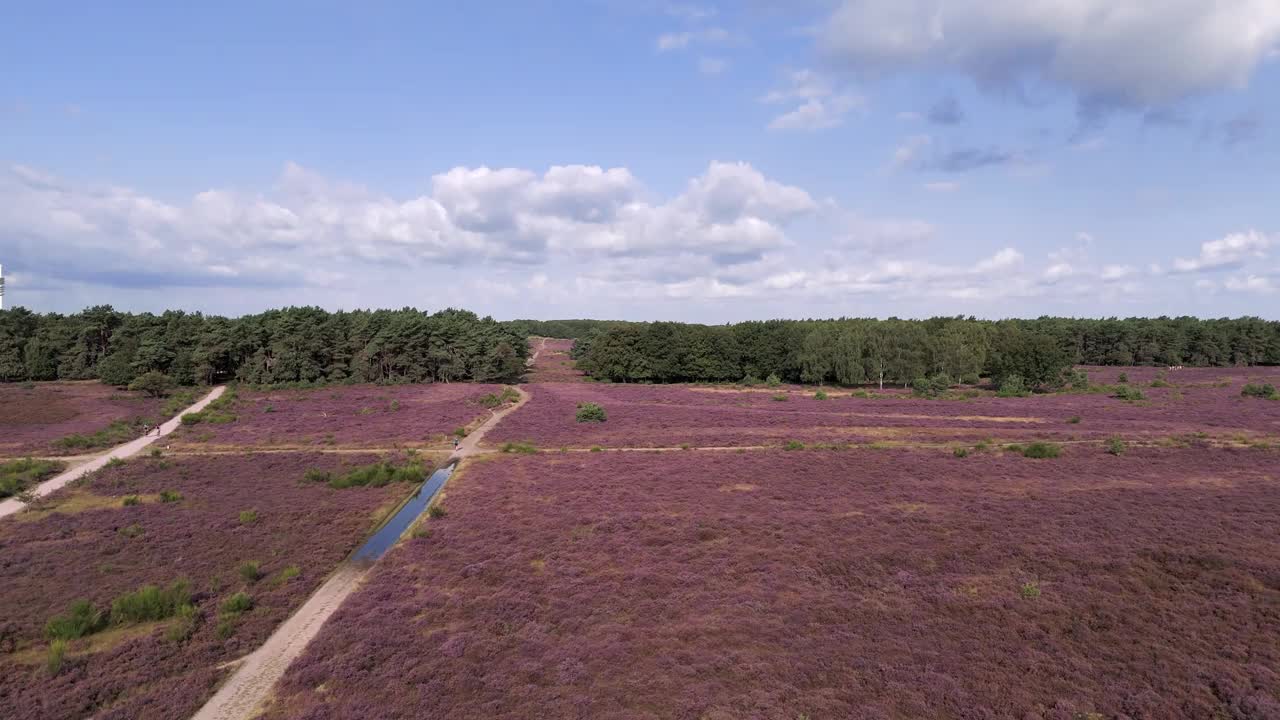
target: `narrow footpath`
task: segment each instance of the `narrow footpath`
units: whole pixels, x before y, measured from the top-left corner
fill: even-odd
[[[342,564],[301,607],[272,634],[262,646],[241,660],[235,671],[204,706],[193,716],[193,720],[248,720],[261,712],[273,688],[289,666],[301,654],[331,616],[362,583],[373,566],[346,561]],[[485,434],[509,414],[525,404],[531,396],[519,386],[514,386],[521,398],[514,404],[496,411],[478,428],[461,441],[449,462],[460,461],[470,456],[491,451],[477,447]]]
[[[131,457],[159,439],[180,427],[182,415],[200,411],[223,394],[226,386],[217,386],[196,403],[161,424],[159,434],[150,434],[125,443],[72,468],[38,485],[32,492],[36,497],[44,497],[80,478],[103,467],[113,460]],[[19,512],[25,507],[24,503],[15,498],[9,498],[0,503],[0,518]]]

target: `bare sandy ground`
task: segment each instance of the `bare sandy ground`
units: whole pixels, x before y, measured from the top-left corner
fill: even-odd
[[[196,403],[161,425],[159,435],[151,434],[125,443],[72,468],[42,483],[32,490],[37,497],[46,496],[80,478],[103,467],[113,459],[123,459],[133,456],[162,437],[171,433],[180,426],[182,415],[200,411],[223,394],[226,386],[217,386]],[[0,518],[19,512],[26,505],[15,498],[10,498],[0,503]]]

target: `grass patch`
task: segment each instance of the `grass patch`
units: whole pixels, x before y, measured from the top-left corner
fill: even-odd
[[[247,561],[238,566],[238,572],[242,580],[250,584],[256,583],[262,576],[259,562],[255,561]]]
[[[45,637],[50,640],[72,640],[87,636],[106,627],[108,619],[104,613],[95,609],[90,601],[83,599],[74,602],[67,613],[51,618],[46,624],[44,631]]]
[[[242,525],[250,525],[256,523],[259,518],[258,512],[254,509],[240,511],[238,515],[239,521]]]
[[[0,498],[16,495],[63,470],[66,466],[63,462],[26,458],[0,463]]]
[[[958,447],[953,449],[953,455],[958,458],[966,458],[969,454],[969,449],[964,447]]]
[[[803,450],[806,446],[801,442],[792,440],[784,443],[783,449],[789,451],[799,450]]]
[[[1079,415],[1070,417],[1067,421],[1068,424],[1080,424],[1082,419]]]
[[[1274,400],[1280,398],[1276,388],[1271,384],[1255,384],[1251,383],[1245,385],[1241,391],[1241,396],[1246,397],[1251,397]]]
[[[153,585],[144,586],[133,592],[119,596],[113,601],[110,613],[111,623],[117,625],[163,620],[174,616],[180,607],[190,604],[191,597],[189,587],[186,581],[179,580],[164,588]]]
[[[145,531],[139,524],[135,523],[119,529],[118,533],[124,537],[132,539],[143,535]]]
[[[428,514],[430,518],[443,518],[447,516],[447,512],[444,507],[438,504],[434,504],[429,507]]]
[[[1021,452],[1024,457],[1035,459],[1048,459],[1060,457],[1061,452],[1061,447],[1055,444],[1044,442],[1033,442],[1022,448]]]
[[[532,454],[537,453],[537,449],[533,444],[525,442],[506,442],[501,448],[501,452],[505,453],[526,454]]]
[[[225,599],[220,607],[220,615],[225,618],[230,617],[237,617],[251,610],[254,606],[254,602],[251,596],[242,591],[234,594]]]
[[[237,421],[237,416],[230,411],[237,397],[234,389],[229,389],[199,412],[185,414],[181,416],[181,423],[186,426],[192,426],[202,424],[227,424]]]
[[[336,474],[331,472],[311,469],[303,477],[310,482],[325,482],[333,489],[343,489],[355,487],[383,487],[392,483],[403,482],[410,483],[421,482],[426,476],[426,469],[421,461],[410,460],[402,464],[397,464],[387,461],[382,461],[354,468],[343,473]]]
[[[184,496],[179,492],[172,490],[163,490],[159,495],[160,502],[165,503],[173,503],[180,502]]]
[[[1146,396],[1141,390],[1136,387],[1126,385],[1117,388],[1112,397],[1118,399],[1129,402],[1137,402],[1145,400]]]
[[[784,393],[780,393],[772,396],[771,399],[778,402],[785,402],[789,400],[789,396]]]
[[[283,585],[300,576],[301,572],[300,567],[296,565],[291,565],[281,570],[272,580],[272,585],[277,586]]]
[[[1024,583],[1020,588],[1019,591],[1020,596],[1024,599],[1036,599],[1040,597],[1042,593],[1038,583],[1033,581]]]
[[[59,639],[52,642],[49,648],[46,661],[46,670],[49,676],[57,676],[62,669],[67,648],[67,641],[63,639]]]
[[[85,450],[102,448],[122,444],[135,438],[140,432],[141,420],[128,421],[118,420],[111,423],[106,427],[91,434],[85,434],[75,433],[59,439],[53,444],[58,448],[68,450]]]
[[[819,390],[815,392],[814,397],[815,400],[825,400],[830,399],[828,395],[824,390]]]
[[[597,445],[598,446],[593,446],[590,448],[590,452],[602,452],[603,448]]]
[[[122,507],[127,507],[139,505],[141,501],[140,497],[137,495],[129,495],[123,497],[122,502]]]

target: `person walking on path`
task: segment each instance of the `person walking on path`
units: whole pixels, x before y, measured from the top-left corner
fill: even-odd
[[[149,423],[145,423],[147,424],[144,424],[144,437],[149,436],[151,431],[151,427]]]

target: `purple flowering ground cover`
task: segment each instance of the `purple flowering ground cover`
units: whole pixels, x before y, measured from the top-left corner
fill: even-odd
[[[0,715],[9,720],[50,720],[84,718],[132,720],[188,718],[213,691],[224,674],[217,666],[252,651],[302,602],[408,490],[405,486],[336,489],[301,479],[308,468],[331,469],[376,460],[375,456],[308,453],[274,453],[197,457],[138,458],[96,474],[87,481],[50,496],[51,510],[24,513],[0,520]],[[201,622],[186,642],[170,641],[164,633],[174,621],[110,630],[72,643],[61,671],[51,677],[45,667],[44,623],[82,597],[105,611],[113,598],[147,584],[166,585],[178,579],[188,580]],[[251,594],[255,606],[235,623],[230,637],[218,636],[218,604],[240,589]],[[258,561],[263,578],[253,583],[242,578],[237,568],[247,561]],[[182,493],[178,502],[160,502],[164,490]],[[140,496],[139,505],[121,506],[126,495]],[[240,516],[246,509],[255,513],[251,521]]]
[[[130,421],[136,418],[154,418],[165,401],[121,390],[93,381],[78,382],[0,383],[0,457],[13,457],[31,454],[67,454],[52,445],[55,441],[72,434],[92,434],[117,421]]]
[[[570,355],[575,342],[570,339],[554,339],[548,338],[539,353],[528,376],[529,382],[535,383],[558,382],[581,382],[584,378],[584,373],[577,369],[575,364]]]
[[[1280,402],[1241,397],[1240,390],[1246,381],[1280,382],[1280,368],[1212,369],[1193,374],[1191,370],[1170,372],[1170,387],[1138,386],[1147,399],[1130,403],[1103,393],[1063,393],[1007,398],[984,392],[973,398],[935,400],[916,398],[900,390],[860,397],[861,391],[826,388],[828,400],[815,399],[816,388],[752,389],[679,385],[634,385],[587,383],[553,383],[529,385],[534,401],[512,414],[485,439],[490,443],[528,442],[542,448],[606,446],[611,447],[740,446],[780,444],[789,441],[835,443],[962,441],[1097,440],[1116,435],[1135,440],[1152,440],[1203,433],[1218,439],[1280,440]],[[605,423],[577,423],[574,410],[582,402],[599,403],[609,415]]]
[[[183,428],[177,440],[183,444],[251,446],[318,446],[329,445],[383,447],[440,442],[449,434],[488,415],[479,400],[486,395],[503,391],[501,385],[462,383],[436,383],[430,384],[385,386],[373,385],[334,386],[303,390],[238,390],[236,400],[229,411],[237,420],[225,424],[207,423]]]
[[[447,516],[427,521],[428,532],[394,549],[285,675],[267,717],[273,720],[396,718],[988,718],[1076,720],[1082,718],[1224,718],[1258,720],[1280,718],[1280,463],[1275,450],[1144,448],[1113,457],[1096,448],[1073,447],[1051,461],[997,453],[958,458],[938,450],[776,451],[503,455],[466,467],[446,489]]]

